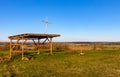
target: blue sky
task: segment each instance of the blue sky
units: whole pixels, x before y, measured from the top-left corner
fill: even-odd
[[[0,0],[0,41],[9,41],[8,36],[25,33],[45,33],[45,23],[41,22],[41,21],[46,19],[46,15],[48,17],[50,22],[52,22],[53,23],[48,26],[48,33],[54,33],[61,34],[61,37],[55,38],[53,39],[56,41],[120,41],[120,16],[120,0]]]

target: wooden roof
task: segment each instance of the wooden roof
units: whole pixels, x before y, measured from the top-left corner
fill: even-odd
[[[27,38],[31,39],[29,38],[41,38],[39,39],[44,38],[48,38],[59,37],[61,35],[57,34],[41,34],[29,33],[25,33],[27,34],[22,34],[11,36],[7,37],[10,39],[16,39]]]

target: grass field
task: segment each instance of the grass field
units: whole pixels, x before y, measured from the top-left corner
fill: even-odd
[[[21,59],[21,55],[15,54],[14,55],[14,59],[9,61],[1,61],[0,64],[0,77],[120,77],[120,51],[118,50],[88,50],[90,51],[85,51],[84,50],[85,54],[84,56],[80,56],[78,51],[75,53],[68,53],[64,51],[55,51],[53,55],[49,55],[49,53],[45,52],[43,52],[39,55],[36,54],[35,51],[29,53],[28,55],[33,55],[35,59],[27,61],[22,61]],[[7,51],[0,51],[0,56],[1,58],[8,55],[10,53]]]

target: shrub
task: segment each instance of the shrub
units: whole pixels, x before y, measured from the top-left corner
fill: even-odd
[[[0,46],[0,50],[9,50],[10,49],[9,44],[10,43],[2,43],[4,44]]]
[[[53,44],[54,49],[53,47],[53,49],[58,50],[69,50],[69,45],[65,43],[55,43],[57,44]]]

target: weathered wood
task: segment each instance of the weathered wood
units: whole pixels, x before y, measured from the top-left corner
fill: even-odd
[[[38,49],[38,47],[34,39],[32,39],[34,44],[35,48]]]
[[[10,39],[10,58],[12,58],[12,39]]]
[[[25,44],[28,40],[28,39],[27,37],[24,42]]]
[[[22,60],[24,57],[24,46],[28,39],[29,40],[33,40],[34,45],[37,49],[38,50],[38,54],[40,54],[40,50],[43,44],[45,44],[48,40],[50,48],[50,53],[52,56],[52,39],[53,37],[57,37],[61,35],[57,34],[37,34],[29,33],[27,34],[23,34],[12,36],[7,37],[10,39],[10,59],[12,56],[13,47],[14,48],[17,46],[21,46],[22,50]],[[14,43],[12,43],[12,40],[16,40],[16,42]],[[41,39],[46,39],[42,42],[40,42]],[[19,43],[20,40],[22,40],[22,43]],[[36,44],[35,40],[39,40],[38,41]]]
[[[43,41],[42,45],[43,44],[48,40],[49,42],[49,39],[47,38]]]
[[[12,44],[13,48],[15,48],[15,46],[21,46],[23,44]]]
[[[19,42],[20,39],[17,39],[16,43],[11,45],[13,45],[13,48],[15,48],[15,47]]]
[[[24,57],[24,38],[22,38],[22,46],[21,44],[22,48],[22,60]]]
[[[41,39],[54,37],[59,37],[61,35],[57,34],[38,34],[30,33],[26,33],[28,34],[23,34],[11,36],[7,37],[9,38],[16,39],[21,38],[19,39],[25,38],[29,38],[30,39],[35,38],[33,39],[37,38],[41,38]]]

